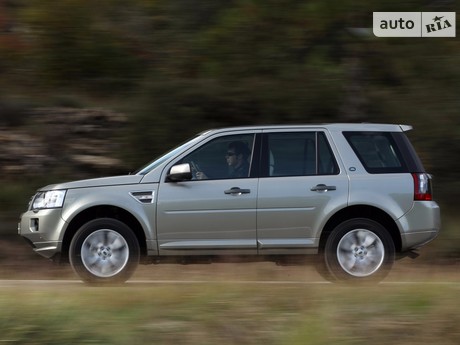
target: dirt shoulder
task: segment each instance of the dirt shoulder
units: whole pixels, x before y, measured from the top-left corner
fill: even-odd
[[[165,280],[184,280],[211,281],[215,280],[252,281],[323,281],[312,265],[300,266],[278,266],[272,263],[185,265],[172,264],[160,265],[140,265],[133,278],[134,279]],[[35,253],[29,245],[18,235],[0,236],[0,279],[78,279],[68,264],[57,264]],[[428,251],[415,260],[407,258],[402,259],[396,262],[391,273],[386,280],[393,281],[449,281],[460,282],[460,261],[456,258],[448,259],[435,257]]]

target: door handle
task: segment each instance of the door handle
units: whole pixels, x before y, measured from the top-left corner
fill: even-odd
[[[232,187],[231,189],[227,190],[224,191],[225,194],[236,195],[248,194],[250,193],[250,189],[242,189],[238,187]]]
[[[328,186],[324,184],[319,184],[311,188],[311,191],[324,192],[326,192],[330,190],[336,190],[336,186]]]

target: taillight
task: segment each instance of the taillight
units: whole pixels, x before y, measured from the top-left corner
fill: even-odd
[[[429,201],[433,200],[432,196],[431,187],[431,179],[429,175],[425,173],[414,173],[412,174],[414,181],[414,200],[419,201]]]

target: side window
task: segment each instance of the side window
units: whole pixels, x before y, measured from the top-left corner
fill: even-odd
[[[339,169],[324,133],[320,132],[291,132],[289,133],[270,133],[266,135],[265,142],[265,153],[266,157],[263,172],[262,176],[297,176],[320,175],[329,175],[338,174]]]
[[[244,134],[240,135],[235,135],[225,136],[214,139],[200,147],[182,159],[180,163],[188,163],[192,166],[193,179],[216,179],[239,178],[246,178],[250,175],[254,138],[254,134]]]
[[[406,171],[400,152],[390,132],[344,132],[344,135],[357,156],[365,168],[370,173],[397,173]]]

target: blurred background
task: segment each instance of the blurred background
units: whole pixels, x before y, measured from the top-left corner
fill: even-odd
[[[409,135],[427,170],[434,175],[435,199],[441,204],[444,230],[428,251],[431,257],[457,264],[460,259],[460,241],[457,204],[460,194],[458,174],[460,170],[460,46],[458,38],[376,38],[372,32],[372,11],[415,12],[459,12],[459,2],[445,0],[405,1],[241,0],[130,0],[0,0],[0,234],[14,236],[18,217],[37,188],[46,184],[61,181],[128,173],[198,132],[213,127],[254,124],[341,122],[381,122],[413,125],[414,129]]]

